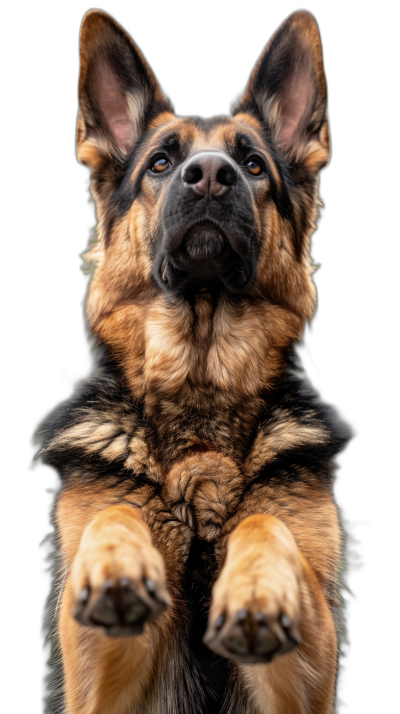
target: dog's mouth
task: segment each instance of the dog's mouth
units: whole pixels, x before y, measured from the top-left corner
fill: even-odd
[[[234,240],[230,239],[218,223],[209,220],[192,224],[189,228],[182,239],[171,241],[170,245],[172,249],[159,256],[153,273],[156,280],[164,289],[175,291],[184,289],[200,289],[204,287],[212,289],[221,286],[232,292],[241,292],[248,286],[252,279],[252,273],[251,262],[248,256],[242,255],[249,252],[240,245],[240,255]]]
[[[197,260],[202,261],[213,260],[220,256],[227,248],[228,244],[226,237],[222,231],[214,224],[208,221],[193,226],[187,233],[182,243],[181,248],[191,260]]]

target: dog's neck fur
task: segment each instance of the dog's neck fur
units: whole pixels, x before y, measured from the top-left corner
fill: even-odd
[[[225,295],[216,300],[207,292],[200,292],[191,304],[183,299],[161,294],[152,299],[121,306],[99,320],[94,328],[95,333],[107,346],[123,370],[134,400],[144,403],[146,411],[150,414],[165,401],[190,401],[202,411],[207,403],[212,410],[217,399],[220,409],[225,401],[227,406],[244,399],[258,399],[265,390],[270,390],[284,367],[284,356],[287,349],[302,334],[304,319],[282,307],[270,304],[264,300],[247,297],[234,304]]]

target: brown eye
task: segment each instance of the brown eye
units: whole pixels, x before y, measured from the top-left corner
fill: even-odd
[[[260,162],[253,158],[251,158],[251,159],[247,161],[246,166],[250,173],[255,176],[259,175],[263,172],[263,168]]]
[[[170,161],[165,157],[160,157],[155,161],[154,161],[151,167],[151,171],[155,173],[160,173],[167,169],[170,165]]]

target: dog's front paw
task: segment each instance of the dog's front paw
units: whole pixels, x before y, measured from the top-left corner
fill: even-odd
[[[251,529],[233,532],[234,541],[228,551],[227,560],[214,586],[208,626],[204,641],[210,649],[241,664],[268,662],[274,657],[285,653],[295,647],[301,640],[299,629],[300,611],[300,589],[301,563],[296,561],[297,547],[283,523],[283,538],[260,538],[257,532],[253,542]],[[276,532],[280,529],[273,523]]]
[[[210,649],[239,663],[253,663],[268,662],[275,656],[286,653],[300,642],[300,636],[298,628],[297,616],[290,617],[285,613],[286,607],[280,607],[276,602],[272,608],[270,599],[258,597],[256,602],[247,592],[247,596],[243,594],[242,602],[231,602],[237,598],[227,597],[219,615],[216,615],[217,610],[210,619],[204,641]]]
[[[72,571],[72,584],[74,596],[73,616],[83,625],[100,628],[109,636],[137,635],[143,631],[144,623],[160,614],[171,602],[165,586],[165,568],[162,556],[153,546],[146,526],[142,523],[126,521],[126,512],[123,519],[118,517],[118,512],[114,512],[112,517],[107,518],[101,523],[101,514],[85,531]]]

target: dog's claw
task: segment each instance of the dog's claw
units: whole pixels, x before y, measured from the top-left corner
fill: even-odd
[[[225,620],[225,616],[222,614],[216,619],[215,624],[215,628],[218,630],[220,630],[223,625]]]
[[[145,582],[147,589],[149,592],[150,593],[154,593],[156,588],[154,580],[150,578],[146,578]]]
[[[236,618],[235,616],[236,622],[240,622],[239,623],[244,621],[248,615],[248,611],[245,609],[240,609],[236,614]]]
[[[120,577],[118,581],[119,585],[123,588],[127,588],[129,587],[131,583],[131,579],[127,577]]]
[[[79,598],[79,602],[83,604],[85,604],[87,601],[89,597],[89,588],[85,587],[80,591]]]

